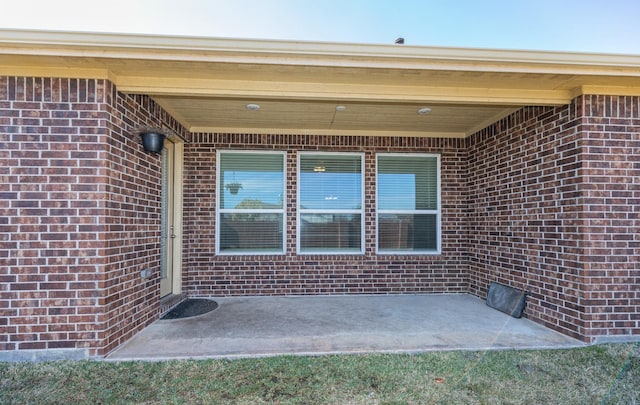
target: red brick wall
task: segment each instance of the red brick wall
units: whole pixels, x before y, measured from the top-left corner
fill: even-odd
[[[145,153],[142,149],[140,139],[134,129],[147,126],[161,127],[164,123],[184,133],[183,129],[154,102],[147,96],[128,96],[118,92],[110,83],[105,92],[106,98],[104,108],[108,114],[106,156],[107,160],[105,192],[104,249],[100,254],[105,257],[103,296],[101,303],[104,307],[104,328],[101,332],[99,354],[107,354],[157,318],[159,314],[160,220],[161,164],[160,154]],[[143,280],[139,273],[144,269],[152,269],[153,277]]]
[[[472,241],[470,273],[472,293],[485,297],[489,282],[496,281],[529,291],[526,316],[561,332],[588,341],[593,341],[594,336],[639,334],[640,323],[639,260],[640,130],[638,118],[638,98],[585,96],[579,98],[567,107],[531,107],[523,109],[471,137],[469,151],[470,237]]]
[[[185,260],[184,283],[190,295],[222,296],[231,295],[336,294],[466,292],[468,288],[466,213],[466,163],[465,140],[451,139],[323,136],[194,134],[185,151]],[[216,149],[270,149],[287,151],[287,227],[286,254],[279,256],[215,256],[215,211]],[[365,153],[365,255],[296,255],[296,204],[297,152],[309,150],[330,151],[359,151]],[[441,154],[443,224],[442,255],[375,255],[375,156],[376,152],[432,152]]]
[[[2,240],[0,247],[0,348],[5,350],[22,349],[95,348],[101,323],[100,292],[100,274],[106,263],[101,254],[103,228],[99,219],[104,215],[105,155],[106,130],[103,123],[106,116],[95,96],[104,86],[103,82],[92,80],[17,78],[0,77],[0,178],[0,233]]]
[[[584,240],[584,297],[585,323],[587,338],[601,340],[632,335],[640,335],[640,97],[591,96],[579,98],[578,103],[583,112],[583,166],[584,184],[583,188],[584,222],[588,233]]]
[[[85,349],[89,355],[104,354],[157,316],[157,276],[143,283],[138,276],[142,268],[157,268],[159,177],[159,157],[143,153],[131,130],[138,125],[157,125],[164,113],[144,97],[127,97],[117,92],[110,82],[103,80],[79,79],[0,77],[0,265],[0,350],[39,349]]]

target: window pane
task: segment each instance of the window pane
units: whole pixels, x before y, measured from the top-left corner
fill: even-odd
[[[301,214],[301,236],[300,245],[306,252],[311,251],[345,251],[360,252],[361,248],[361,214]]]
[[[378,251],[425,251],[437,249],[437,215],[433,214],[380,214],[378,222]]]
[[[220,182],[221,186],[220,195],[220,207],[224,209],[281,209],[283,205],[284,178],[283,173],[283,154],[230,153],[221,153],[220,158]]]
[[[382,210],[438,210],[437,169],[437,157],[427,156],[379,156],[378,161],[378,208]]]
[[[341,209],[362,209],[362,189],[361,156],[307,155],[303,155],[300,159],[300,209],[336,210]]]
[[[283,214],[270,213],[264,214],[226,213],[220,215],[220,252],[239,252],[248,251],[252,252],[261,251],[275,251],[279,252],[283,250],[282,238]]]
[[[218,185],[218,233],[217,241],[218,251],[222,253],[283,253],[284,205],[283,201],[284,189],[284,153],[259,153],[222,151],[218,154],[219,162]]]

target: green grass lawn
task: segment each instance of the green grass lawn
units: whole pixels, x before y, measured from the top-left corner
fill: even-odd
[[[437,352],[411,355],[399,354],[337,355],[312,357],[284,356],[258,359],[144,362],[70,361],[39,363],[0,363],[0,404],[108,404],[257,403],[311,403],[365,404],[388,403],[453,404],[640,404],[640,343],[599,345],[576,349],[531,351]]]

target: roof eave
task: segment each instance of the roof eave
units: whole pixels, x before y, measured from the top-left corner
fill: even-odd
[[[579,74],[600,75],[625,75],[640,76],[640,55],[484,49],[368,44],[217,38],[178,36],[23,30],[0,29],[0,53],[26,55],[110,58],[212,62],[252,63],[349,67],[454,70],[505,72]]]

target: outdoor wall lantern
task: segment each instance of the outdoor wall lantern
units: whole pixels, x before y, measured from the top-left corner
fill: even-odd
[[[139,131],[142,141],[143,148],[146,152],[155,153],[161,153],[163,148],[166,135],[162,130],[156,128],[154,129],[147,129]]]

